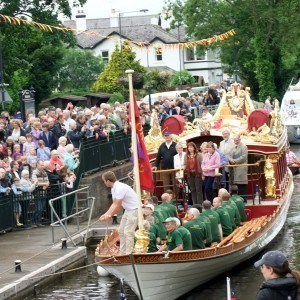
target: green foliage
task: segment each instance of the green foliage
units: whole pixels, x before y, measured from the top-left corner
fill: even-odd
[[[238,0],[229,1],[225,0],[194,0],[178,1],[166,0],[167,18],[173,19],[171,25],[175,26],[179,23],[184,22],[187,34],[191,41],[206,38],[229,30],[234,28],[237,34],[235,39],[231,38],[220,43],[222,64],[229,73],[233,73],[234,58],[233,51],[235,45],[237,52],[238,75],[249,86],[255,98],[262,100],[268,95],[280,97],[283,93],[292,77],[298,78],[300,73],[300,48],[299,35],[300,21],[299,17],[300,5],[300,0],[283,0],[279,1],[261,0],[252,1]]]
[[[67,46],[75,45],[75,39],[72,32],[62,32],[53,30],[53,32],[47,32],[29,25],[18,25],[7,23],[1,23],[0,26],[4,67],[4,82],[10,85],[8,90],[14,101],[10,108],[12,112],[18,108],[19,102],[18,90],[22,88],[27,89],[32,85],[36,91],[36,102],[38,103],[44,98],[49,97],[54,86],[54,78],[59,68],[60,62],[63,56],[63,49]],[[87,0],[77,0],[71,1],[59,0],[55,1],[19,0],[2,0],[0,13],[5,15],[30,18],[34,21],[51,25],[62,26],[58,19],[58,14],[62,14],[71,17],[71,4],[79,5],[84,4]]]
[[[124,103],[124,98],[122,94],[121,93],[117,93],[115,94],[111,97],[109,98],[108,103],[112,105],[116,102]]]
[[[153,91],[162,91],[166,88],[164,87],[170,86],[173,73],[170,71],[165,71],[157,69],[153,69],[155,70],[148,71],[146,75],[146,79],[145,80],[146,86],[151,86]]]
[[[128,95],[128,87],[124,85],[126,82],[126,78],[122,79],[122,67],[124,71],[131,68],[136,73],[140,73],[143,77],[146,71],[145,68],[141,65],[139,61],[135,60],[136,55],[131,50],[128,44],[124,42],[122,49],[122,61],[121,58],[121,54],[118,46],[117,45],[112,55],[108,65],[106,65],[103,72],[99,76],[97,80],[94,84],[92,88],[94,92],[121,93],[122,91],[122,83],[124,86],[125,95],[129,96]]]
[[[172,79],[171,84],[174,85],[179,85],[192,84],[196,82],[195,78],[192,76],[190,72],[186,70],[181,70],[183,71],[176,72]]]
[[[93,82],[97,79],[98,75],[102,72],[104,68],[104,64],[100,56],[96,56],[90,51],[86,50],[70,49],[66,49],[57,74],[57,83],[59,90],[72,89],[90,89]]]

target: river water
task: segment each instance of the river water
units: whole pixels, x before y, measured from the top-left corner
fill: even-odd
[[[120,282],[112,276],[108,277],[99,277],[96,270],[96,266],[92,266],[66,276],[61,281],[57,281],[52,285],[42,290],[37,296],[33,296],[26,298],[26,300],[41,299],[103,299],[108,300],[115,299],[119,299]],[[260,258],[261,254],[255,257],[227,273],[200,287],[194,290],[190,293],[179,300],[201,300],[205,299],[218,300],[226,299],[226,276],[230,277],[231,281],[231,286],[235,293],[237,300],[253,300],[260,285],[263,279],[260,270],[253,267],[253,263]],[[292,268],[296,268],[300,269],[300,254],[297,249],[300,249],[300,203],[299,199],[300,189],[300,174],[294,177],[295,188],[288,216],[287,221],[283,229],[272,243],[268,247],[266,250],[274,250],[272,249],[282,250],[287,256]],[[125,293],[128,300],[138,299],[128,286],[125,285]],[[89,249],[88,264],[94,263],[93,249]]]

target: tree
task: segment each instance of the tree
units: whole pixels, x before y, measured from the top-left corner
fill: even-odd
[[[180,85],[191,84],[196,82],[195,78],[192,76],[190,72],[186,70],[181,70],[183,71],[176,72],[176,73],[173,77],[171,83],[173,85]]]
[[[146,72],[145,68],[141,65],[139,61],[135,60],[136,54],[132,52],[130,47],[128,43],[124,43],[122,47],[122,65],[121,62],[121,53],[117,44],[114,51],[112,54],[109,64],[105,66],[104,71],[100,74],[98,78],[94,84],[92,89],[96,92],[118,93],[122,93],[122,85],[125,86],[126,78],[122,78],[122,73],[121,65],[123,66],[123,70],[131,69],[135,71],[135,73],[140,73],[139,75],[135,74],[135,77],[141,81],[143,76]],[[128,90],[126,87],[125,92],[128,97]]]
[[[62,60],[60,66],[57,76],[57,82],[59,90],[63,90],[67,88],[72,89],[90,89],[92,84],[103,70],[104,66],[101,56],[96,56],[90,51],[75,49],[66,49]]]
[[[164,91],[167,86],[170,86],[173,73],[174,72],[155,69],[147,72],[145,81],[146,81],[148,86],[151,86],[153,91],[159,91],[157,92]]]
[[[230,1],[226,0],[186,0],[185,2],[177,0],[175,6],[172,1],[167,1],[168,17],[172,16],[173,10],[178,16],[178,8],[182,4],[180,20],[182,19],[187,28],[187,34],[192,39],[202,39],[228,30],[234,28],[237,34],[235,39],[231,38],[217,45],[221,48],[221,57],[222,63],[229,66],[229,71],[233,72],[233,48],[236,47],[237,51],[237,63],[239,71],[238,74],[251,88],[252,92],[257,99],[264,100],[267,95],[276,96],[281,96],[292,77],[298,77],[300,70],[300,45],[298,37],[299,35],[300,21],[298,16],[300,9],[300,2],[297,0],[283,0],[279,1],[263,0],[248,1],[240,0],[234,0]]]
[[[19,105],[18,89],[23,88],[27,89],[32,85],[36,91],[36,101],[38,102],[44,98],[50,96],[54,83],[54,79],[59,67],[60,62],[63,56],[63,50],[66,45],[71,46],[75,45],[76,41],[72,32],[64,32],[53,30],[53,32],[46,32],[29,25],[22,25],[6,23],[0,23],[0,38],[2,42],[2,46],[4,66],[4,82],[10,84],[8,89],[12,97],[14,102],[11,108],[12,113]],[[29,0],[2,0],[0,13],[5,15],[19,17],[28,17],[37,22],[53,25],[62,26],[58,19],[58,13],[71,17],[71,8],[69,1],[61,0],[54,1],[48,0],[43,1]],[[74,5],[84,4],[87,0],[73,0]]]

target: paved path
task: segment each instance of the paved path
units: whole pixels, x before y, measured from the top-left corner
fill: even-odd
[[[52,243],[52,230],[50,226],[36,228],[19,230],[0,235],[0,290],[8,284],[13,282],[34,271],[56,260],[77,249],[77,247],[74,247],[70,241],[68,241],[68,248],[63,250],[61,248],[61,244],[60,239],[65,237],[65,233],[61,227],[55,227],[55,240],[58,241],[54,247]],[[106,226],[99,223],[96,218],[90,223],[94,225],[90,228],[95,228],[95,234],[99,236],[100,232],[105,232]],[[14,262],[16,260],[22,260],[22,273],[16,273]],[[75,233],[77,230],[77,226],[73,225],[69,225],[68,228],[71,234]],[[80,226],[80,229],[86,229],[86,223]]]

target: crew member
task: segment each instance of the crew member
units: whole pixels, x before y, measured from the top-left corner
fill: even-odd
[[[126,184],[119,182],[113,172],[109,171],[103,174],[102,178],[106,186],[111,188],[111,191],[113,202],[108,211],[99,218],[100,221],[108,221],[113,215],[117,213],[123,208],[125,211],[122,217],[118,231],[120,238],[120,253],[126,254],[130,254],[134,245],[134,235],[138,222],[138,198],[136,193],[131,187]]]
[[[245,206],[244,199],[238,195],[238,186],[236,185],[232,185],[231,188],[231,193],[230,202],[234,202],[236,205],[239,211],[241,222],[245,222],[247,218],[245,211]]]
[[[222,227],[223,237],[226,236],[230,235],[232,232],[232,224],[228,211],[224,208],[222,206],[222,199],[219,197],[217,197],[213,199],[213,202],[214,210],[219,214],[220,218],[221,225]]]
[[[167,233],[168,231],[166,244],[163,244],[160,248],[158,252],[161,252],[166,250],[173,251],[183,251],[184,248],[182,236],[178,230],[177,228],[176,221],[177,223],[176,218],[167,218],[164,222],[166,227]]]
[[[200,213],[198,209],[196,208],[190,208],[187,214],[187,218],[188,222],[185,222],[184,227],[189,231],[191,235],[192,245],[192,250],[202,249],[205,248],[205,244],[207,236],[206,225],[202,222],[199,219]]]
[[[212,242],[216,242],[218,243],[222,240],[223,236],[222,228],[219,214],[215,211],[211,209],[211,202],[207,200],[206,199],[203,203],[203,207],[202,216],[204,216],[208,217],[211,223]]]

